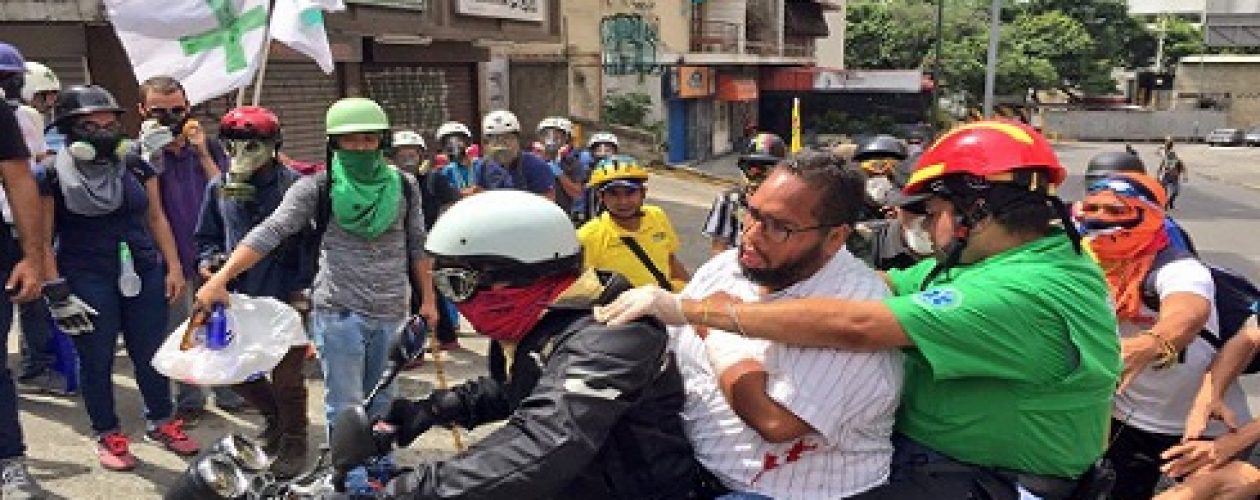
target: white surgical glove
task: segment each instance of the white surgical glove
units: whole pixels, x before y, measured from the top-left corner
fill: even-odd
[[[765,361],[766,342],[759,340],[746,338],[723,330],[710,330],[704,341],[707,357],[715,373],[720,375],[732,366],[743,360],[752,360],[764,365]]]
[[[623,292],[616,300],[606,306],[596,307],[594,311],[595,319],[611,326],[621,325],[646,316],[652,316],[668,325],[680,325],[686,323],[681,307],[680,300],[678,296],[655,285],[646,285]]]
[[[139,138],[142,153],[147,159],[175,140],[174,135],[168,127],[159,124],[157,120],[150,119],[142,123]]]

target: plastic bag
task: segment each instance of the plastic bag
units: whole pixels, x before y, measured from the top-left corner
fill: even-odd
[[[190,320],[186,320],[169,335],[152,359],[152,364],[157,371],[172,379],[189,384],[205,386],[231,385],[243,382],[260,372],[269,373],[293,345],[301,345],[307,341],[300,316],[294,308],[273,298],[256,298],[232,293],[227,315],[233,337],[229,344],[221,350],[211,350],[202,343],[198,343],[187,350],[180,349],[185,330]]]

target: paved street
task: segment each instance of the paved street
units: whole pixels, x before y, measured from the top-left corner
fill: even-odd
[[[187,462],[138,438],[131,446],[143,464],[133,473],[102,472],[94,456],[86,415],[77,399],[24,395],[19,402],[33,471],[43,485],[61,498],[90,499],[156,498],[181,473]],[[1175,216],[1187,226],[1204,256],[1212,262],[1241,270],[1253,277],[1260,276],[1260,253],[1255,250],[1260,232],[1260,149],[1207,148],[1196,144],[1178,147],[1194,178],[1184,188]],[[708,244],[699,235],[700,224],[720,186],[690,178],[655,176],[649,183],[649,198],[667,210],[685,243],[679,257],[693,270],[708,257]],[[120,352],[116,377],[119,412],[127,432],[138,437],[142,429],[138,396],[127,358]],[[452,383],[483,373],[486,343],[480,338],[467,336],[461,340],[468,349],[445,357],[446,372]],[[256,415],[236,416],[214,412],[190,433],[207,443],[231,429],[250,434],[257,432],[259,419]],[[454,450],[450,433],[439,429],[427,433],[410,449],[399,453],[399,461],[405,463],[451,455]],[[1102,150],[1124,148],[1118,144],[1066,144],[1058,147],[1065,163],[1078,175],[1090,156]],[[403,376],[402,392],[420,396],[435,387],[433,362]],[[322,382],[311,378],[310,410],[313,441],[323,440]],[[1151,169],[1155,166],[1154,145],[1136,145]],[[9,367],[17,366],[16,334],[9,337]],[[1079,177],[1074,176],[1064,194],[1070,200],[1079,196]],[[1260,394],[1260,387],[1253,387],[1250,394]],[[483,435],[485,428],[471,437]]]

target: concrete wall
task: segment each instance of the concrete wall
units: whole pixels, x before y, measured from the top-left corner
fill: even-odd
[[[1192,109],[1196,107],[1199,96],[1203,96],[1221,103],[1228,112],[1226,125],[1231,127],[1248,128],[1260,123],[1260,57],[1251,57],[1252,62],[1214,62],[1211,55],[1203,65],[1195,61],[1183,61],[1177,68],[1173,94],[1175,100],[1174,109],[1181,110]]]
[[[1065,111],[1049,110],[1044,113],[1044,131],[1051,137],[1080,140],[1158,141],[1169,135],[1178,140],[1200,140],[1213,129],[1226,126],[1226,114],[1220,111],[1206,110],[1140,111],[1083,111],[1073,110]]]
[[[827,11],[823,13],[829,29],[829,36],[825,38],[820,38],[815,41],[815,56],[819,67],[844,69],[845,44],[844,43],[847,26],[846,16],[847,6],[847,1],[841,3],[842,8],[837,11]]]

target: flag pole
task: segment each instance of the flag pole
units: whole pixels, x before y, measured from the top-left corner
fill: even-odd
[[[254,89],[252,98],[251,105],[258,106],[260,101],[262,88],[269,58],[272,38],[271,33],[271,26],[272,16],[275,6],[274,1],[268,1],[267,19],[268,19],[263,46],[261,50],[262,55],[260,64],[254,85]]]

